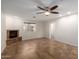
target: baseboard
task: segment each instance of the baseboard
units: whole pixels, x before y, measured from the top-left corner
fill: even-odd
[[[25,39],[28,40],[39,39],[49,39],[46,37],[37,37],[37,38]]]

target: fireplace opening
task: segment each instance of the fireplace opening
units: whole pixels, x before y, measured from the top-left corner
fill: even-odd
[[[10,35],[9,38],[15,38],[19,35],[17,35],[17,31],[10,31]]]
[[[8,30],[8,38],[14,38],[18,37],[18,33],[19,35],[18,30]]]

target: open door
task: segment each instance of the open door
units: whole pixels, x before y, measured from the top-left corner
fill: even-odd
[[[54,23],[52,23],[48,26],[50,27],[49,30],[49,37],[50,39],[54,39]]]

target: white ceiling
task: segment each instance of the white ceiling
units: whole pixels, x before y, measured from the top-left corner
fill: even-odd
[[[78,6],[77,3],[78,5],[78,1],[76,0],[2,0],[1,3],[2,8],[1,6],[2,10],[2,12],[6,12],[4,13],[8,14],[20,17],[25,20],[38,20],[42,21],[47,20],[54,19],[59,17],[59,14],[55,15],[57,14],[51,14],[48,16],[43,15],[45,14],[35,14],[40,11],[42,11],[36,7],[39,5],[40,6],[49,6],[58,5],[59,7],[55,10],[59,11],[60,14],[64,15],[68,14],[66,13],[69,12],[73,13],[77,12],[78,8],[77,10]],[[33,18],[34,15],[36,18]]]

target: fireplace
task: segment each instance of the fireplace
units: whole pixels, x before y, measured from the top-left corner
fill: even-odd
[[[19,30],[7,30],[7,38],[10,39],[19,37]]]
[[[14,43],[22,41],[22,37],[20,36],[19,35],[19,30],[7,30],[7,37],[6,44],[9,45],[14,44]]]

